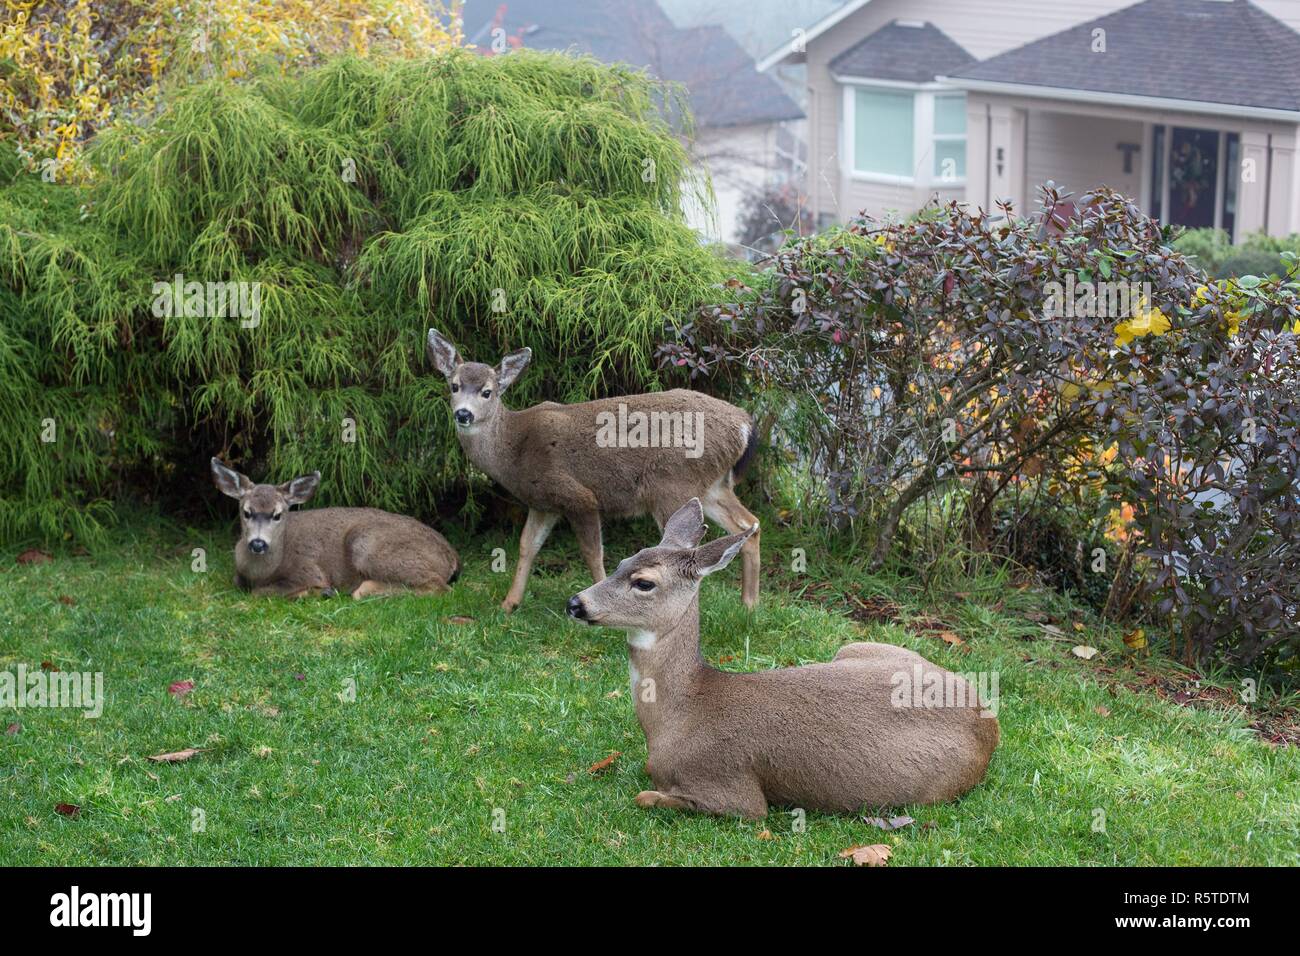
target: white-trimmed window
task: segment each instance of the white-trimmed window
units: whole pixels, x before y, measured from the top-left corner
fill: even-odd
[[[964,93],[945,91],[933,84],[924,85],[860,81],[844,82],[844,143],[846,172],[854,178],[869,181],[943,187],[964,185],[966,174],[966,106]]]
[[[933,178],[940,183],[957,183],[966,181],[966,101],[964,93],[934,94],[933,139]]]
[[[914,175],[914,134],[915,120],[914,95],[907,92],[866,88],[854,89],[854,111],[853,172],[909,179]]]

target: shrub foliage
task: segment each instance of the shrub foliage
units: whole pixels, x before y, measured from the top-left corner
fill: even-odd
[[[724,277],[724,264],[682,223],[680,192],[707,187],[691,179],[684,147],[662,121],[666,92],[642,74],[578,58],[522,52],[492,59],[458,51],[415,61],[338,60],[291,77],[270,76],[250,85],[216,80],[181,91],[152,125],[103,136],[92,154],[100,173],[93,188],[49,185],[10,162],[0,212],[0,422],[13,437],[0,461],[0,528],[6,534],[92,532],[123,487],[193,497],[208,455],[224,454],[251,474],[277,477],[321,469],[323,502],[361,503],[428,515],[441,495],[472,487],[449,423],[441,381],[425,363],[424,331],[434,324],[481,361],[529,344],[535,365],[514,388],[513,401],[571,400],[656,386],[652,347],[668,317],[689,314]],[[261,290],[258,318],[207,316],[158,307],[158,289],[179,274],[185,283],[246,282]],[[41,441],[51,421],[57,440]]]
[[[1171,640],[1203,654],[1225,647],[1244,661],[1269,648],[1300,652],[1300,406],[1297,397],[1300,285],[1274,277],[1211,281],[1170,246],[1168,234],[1120,195],[1104,190],[1080,198],[1081,214],[1065,220],[1060,195],[1048,184],[1040,216],[987,215],[952,204],[898,224],[857,221],[839,235],[796,241],[776,254],[772,267],[753,288],[732,281],[727,302],[704,309],[660,348],[661,361],[695,377],[708,375],[727,390],[750,388],[772,405],[778,443],[798,448],[831,523],[866,532],[872,564],[887,560],[904,512],[919,502],[962,502],[962,508],[929,508],[927,515],[949,515],[980,549],[987,548],[1006,494],[1125,507],[1133,526],[1120,532],[1139,549],[1156,614],[1169,624]],[[1128,573],[1099,535],[1107,524],[1099,514],[1094,534],[1079,538],[1080,565],[1104,574]]]

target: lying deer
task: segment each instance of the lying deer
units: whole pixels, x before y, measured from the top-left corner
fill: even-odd
[[[319,471],[279,485],[257,484],[214,458],[210,461],[215,483],[222,492],[240,502],[241,537],[235,548],[236,585],[257,595],[277,595],[296,599],[312,591],[328,595],[342,589],[356,598],[405,590],[423,593],[446,592],[460,572],[459,555],[440,534],[415,519],[370,508],[327,508],[290,512],[290,507],[310,500],[320,481]]]
[[[700,655],[698,593],[702,578],[726,566],[757,528],[699,545],[705,529],[700,501],[691,500],[665,523],[661,542],[623,561],[612,576],[570,598],[567,612],[577,620],[627,631],[635,710],[648,744],[647,770],[657,789],[638,793],[637,804],[757,818],[765,816],[769,803],[830,811],[949,801],[980,783],[1000,736],[996,716],[984,716],[970,684],[904,648],[882,643],[851,643],[841,648],[832,662],[751,673],[727,673],[708,666]],[[921,706],[911,695],[898,695],[899,680],[936,680],[957,692],[955,706]]]
[[[520,540],[518,566],[502,608],[512,612],[522,601],[533,561],[559,518],[564,515],[574,528],[582,555],[595,582],[605,579],[601,518],[651,515],[660,526],[688,499],[698,496],[708,517],[734,533],[758,523],[737,498],[732,488],[756,450],[756,433],[749,415],[737,407],[699,392],[681,389],[565,405],[547,402],[516,412],[504,406],[501,394],[520,376],[532,357],[527,347],[507,354],[497,367],[462,360],[453,344],[432,328],[427,342],[431,360],[449,382],[454,421],[460,443],[470,460],[530,508]],[[742,599],[748,608],[757,604],[760,560],[759,537],[755,531],[743,547]]]

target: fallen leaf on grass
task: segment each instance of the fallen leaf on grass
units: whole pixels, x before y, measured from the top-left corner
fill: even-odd
[[[1109,709],[1104,706],[1099,705],[1094,708],[1094,710],[1099,716],[1106,717],[1110,716],[1111,712]]]
[[[1085,645],[1078,645],[1072,648],[1072,654],[1075,656],[1085,660],[1090,660],[1098,654],[1098,650],[1093,647]]]
[[[47,659],[46,661],[42,661],[40,666],[42,671],[49,672],[60,672],[60,668]]]
[[[7,726],[5,733],[10,736],[18,734],[22,728],[21,724],[17,723],[12,723]]]
[[[174,752],[160,754],[147,757],[149,761],[162,763],[163,762],[178,762],[187,760],[204,751],[202,749],[188,748],[183,750]]]
[[[1124,644],[1131,649],[1137,650],[1148,646],[1143,628],[1138,628],[1124,635],[1123,640]]]
[[[1064,631],[1059,627],[1053,624],[1048,623],[1046,624],[1041,624],[1040,626],[1045,635],[1055,638],[1064,636]]]
[[[52,561],[52,557],[49,553],[35,549],[30,549],[19,554],[16,559],[17,563],[21,565],[27,565],[48,563]]]
[[[473,624],[476,620],[471,617],[460,615],[446,617],[447,622],[452,624],[461,625]]]
[[[600,774],[612,766],[618,757],[621,756],[621,752],[612,752],[610,755],[594,764],[588,768],[588,773],[594,775]]]
[[[168,693],[181,700],[195,688],[195,682],[188,680],[172,682],[168,688]]]
[[[937,635],[942,641],[955,649],[959,649],[965,651],[970,651],[964,640],[953,631],[942,631]]]
[[[76,606],[76,600],[70,596],[66,595],[60,595],[57,600],[66,606]]]
[[[840,858],[851,858],[856,866],[880,867],[886,866],[892,854],[892,850],[889,846],[881,844],[850,847],[838,853]]]
[[[865,822],[882,830],[889,831],[895,830],[909,825],[915,822],[910,816],[897,816],[888,819],[877,817],[869,817],[863,818]]]
[[[77,805],[64,803],[60,803],[55,805],[54,809],[56,813],[71,818],[77,818],[81,812],[81,808]]]
[[[769,829],[764,829],[757,834],[756,838],[760,840],[773,840],[773,835]]]

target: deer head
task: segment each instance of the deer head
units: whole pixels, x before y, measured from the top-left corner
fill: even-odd
[[[291,506],[308,501],[316,491],[321,473],[316,472],[279,485],[255,484],[244,475],[232,469],[215,457],[210,460],[214,481],[219,490],[240,502],[241,541],[253,555],[263,555],[278,559],[285,525],[284,518]]]
[[[660,543],[623,560],[612,575],[572,597],[568,603],[569,615],[588,624],[620,628],[632,634],[662,634],[674,629],[695,604],[700,584],[704,577],[726,567],[758,527],[757,523],[743,532],[700,544],[705,531],[703,508],[698,498],[692,498],[665,523]]]
[[[522,373],[531,360],[531,349],[523,348],[507,354],[496,367],[480,363],[463,361],[454,345],[434,329],[429,329],[427,339],[428,352],[436,368],[444,375],[450,386],[450,401],[456,426],[459,431],[471,433],[492,423],[502,408],[501,395]]]

